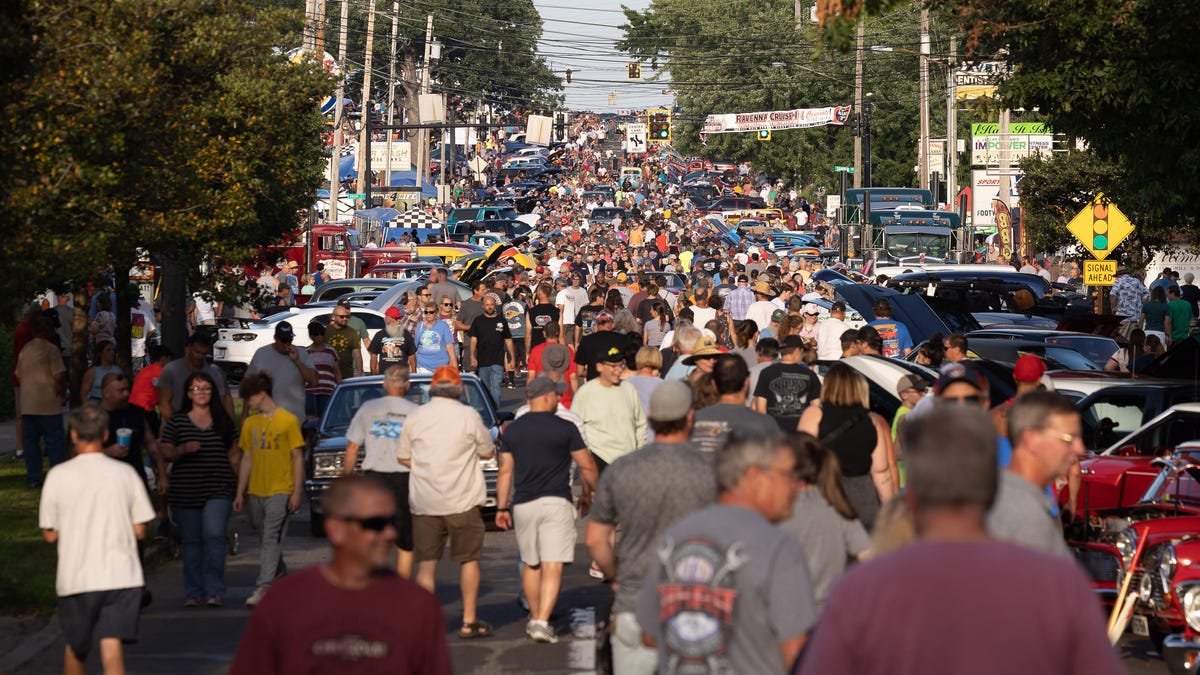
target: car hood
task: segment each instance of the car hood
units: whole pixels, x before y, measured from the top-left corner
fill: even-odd
[[[880,299],[886,299],[892,308],[893,317],[906,326],[915,344],[928,339],[937,332],[947,336],[952,332],[945,323],[922,298],[915,295],[903,295],[894,290],[877,286],[862,284],[841,284],[836,286],[837,293],[868,321],[874,320],[873,304]]]

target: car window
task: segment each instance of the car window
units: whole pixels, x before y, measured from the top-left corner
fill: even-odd
[[[1091,361],[1102,367],[1119,347],[1115,341],[1110,338],[1095,336],[1072,335],[1056,336],[1051,335],[1046,338],[1046,343],[1068,347],[1082,354]]]
[[[1122,447],[1132,446],[1138,454],[1160,456],[1170,453],[1176,446],[1189,441],[1200,440],[1200,413],[1181,411],[1176,411],[1173,415],[1161,422],[1122,442]]]
[[[384,328],[384,321],[382,316],[369,312],[353,311],[352,309],[352,316],[356,317],[362,320],[367,330],[376,330]]]
[[[1143,422],[1142,403],[1141,397],[1112,395],[1097,398],[1080,411],[1083,429],[1084,444],[1089,449],[1103,449],[1139,428]]]
[[[321,428],[323,436],[339,436],[345,434],[354,415],[364,403],[384,395],[381,382],[369,385],[340,386],[336,389],[324,415]],[[472,406],[481,415],[484,425],[489,428],[495,426],[496,421],[481,387],[475,381],[464,381],[462,402]],[[428,402],[429,396],[429,382],[412,383],[405,397],[414,403],[421,404]]]
[[[334,300],[355,290],[355,288],[350,286],[332,285],[322,285],[310,300],[310,302],[317,302]]]
[[[1044,357],[1053,362],[1052,369],[1087,370],[1100,370],[1096,363],[1073,349],[1049,346],[1044,349]]]

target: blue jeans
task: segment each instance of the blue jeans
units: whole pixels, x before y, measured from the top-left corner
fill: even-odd
[[[232,508],[232,500],[223,498],[209,498],[202,508],[191,508],[171,507],[171,515],[181,537],[181,550],[183,562],[185,597],[199,599],[205,596],[222,595],[227,591],[223,581],[227,550],[227,527]]]
[[[45,415],[27,415],[22,415],[23,427],[24,458],[27,474],[27,479],[30,486],[40,486],[44,479],[43,462],[40,441],[44,444],[51,468],[66,460],[66,443],[63,414]]]
[[[494,402],[499,406],[500,400],[500,386],[504,373],[504,365],[492,365],[478,367],[478,376],[486,389],[492,396]]]

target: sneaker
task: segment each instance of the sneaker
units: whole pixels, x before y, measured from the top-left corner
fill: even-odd
[[[603,572],[593,560],[589,569],[589,575],[593,578],[602,580],[606,577]]]
[[[536,642],[551,644],[556,644],[558,639],[553,629],[547,622],[539,621],[531,621],[527,623],[526,634]]]
[[[254,607],[259,604],[267,591],[267,587],[258,587],[250,597],[248,597],[245,603],[247,607]]]
[[[191,608],[199,607],[201,604],[201,599],[197,597],[190,597],[185,599],[184,603],[184,607]]]
[[[207,606],[212,607],[220,607],[224,604],[221,595],[211,595],[206,598],[205,602]]]
[[[14,455],[14,459],[19,459],[23,457],[25,452],[23,449],[18,448],[17,450],[16,448]]]

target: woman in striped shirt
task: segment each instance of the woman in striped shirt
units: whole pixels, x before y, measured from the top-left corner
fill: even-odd
[[[212,405],[217,385],[208,374],[201,372],[192,374],[185,383],[185,399],[180,410],[166,422],[162,436],[162,454],[172,463],[167,499],[172,519],[181,536],[184,568],[185,606],[194,607],[204,602],[210,606],[221,606],[225,588],[223,579],[227,546],[227,526],[237,481],[236,473],[240,458],[234,424],[222,405]]]

